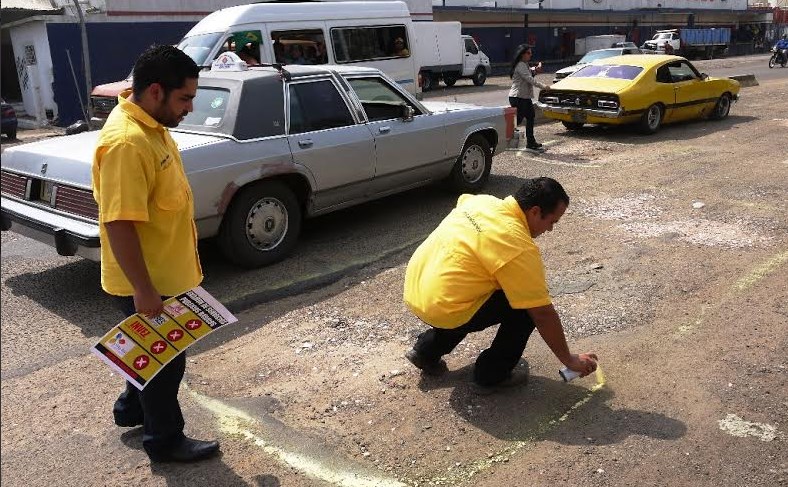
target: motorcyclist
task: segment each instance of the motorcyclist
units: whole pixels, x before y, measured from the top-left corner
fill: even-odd
[[[777,55],[777,62],[781,63],[785,61],[784,55],[786,55],[785,50],[788,49],[788,34],[784,34],[780,40],[776,43],[775,48]]]

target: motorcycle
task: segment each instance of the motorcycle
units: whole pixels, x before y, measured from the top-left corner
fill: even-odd
[[[788,62],[788,49],[781,49],[777,50],[776,46],[771,49],[772,55],[770,59],[768,64],[770,69],[773,68],[776,64],[780,64],[784,68]]]

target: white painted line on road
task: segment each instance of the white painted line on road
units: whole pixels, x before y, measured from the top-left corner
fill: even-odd
[[[227,435],[243,437],[262,449],[266,453],[307,476],[335,485],[346,487],[407,487],[403,483],[397,480],[349,471],[345,469],[331,467],[321,460],[300,452],[290,451],[274,445],[254,432],[248,425],[256,424],[257,420],[243,411],[189,389],[184,383],[184,386],[200,405],[210,411],[217,417],[221,431]]]
[[[766,262],[756,268],[751,272],[737,281],[734,286],[738,290],[747,290],[763,278],[777,270],[778,267],[788,261],[788,250],[780,253],[771,258]]]
[[[586,164],[572,163],[560,161],[554,161],[537,157],[532,156],[528,157],[524,154],[530,154],[526,151],[520,151],[516,153],[516,157],[526,157],[532,160],[540,162],[551,165],[566,166],[572,167],[587,168],[598,168],[602,165],[594,164]]]

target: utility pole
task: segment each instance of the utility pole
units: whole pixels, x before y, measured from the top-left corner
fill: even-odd
[[[90,97],[92,89],[92,84],[90,66],[88,41],[85,21],[82,10],[79,4],[78,0],[73,0],[79,19],[81,34],[81,39],[83,60],[83,64],[86,86],[86,91],[87,95],[86,100],[86,114],[88,118],[87,122],[90,127],[90,121],[93,116],[93,112],[90,100]]]

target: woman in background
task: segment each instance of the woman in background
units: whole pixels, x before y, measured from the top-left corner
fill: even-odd
[[[528,64],[533,54],[531,45],[524,44],[519,46],[511,63],[510,76],[512,83],[509,93],[510,106],[517,108],[517,126],[521,124],[524,118],[526,122],[527,149],[542,150],[542,144],[537,143],[534,134],[534,128],[535,112],[532,99],[534,95],[533,87],[536,86],[543,90],[550,88],[546,85],[541,83],[534,78],[535,73],[541,72],[541,62],[533,68]]]

